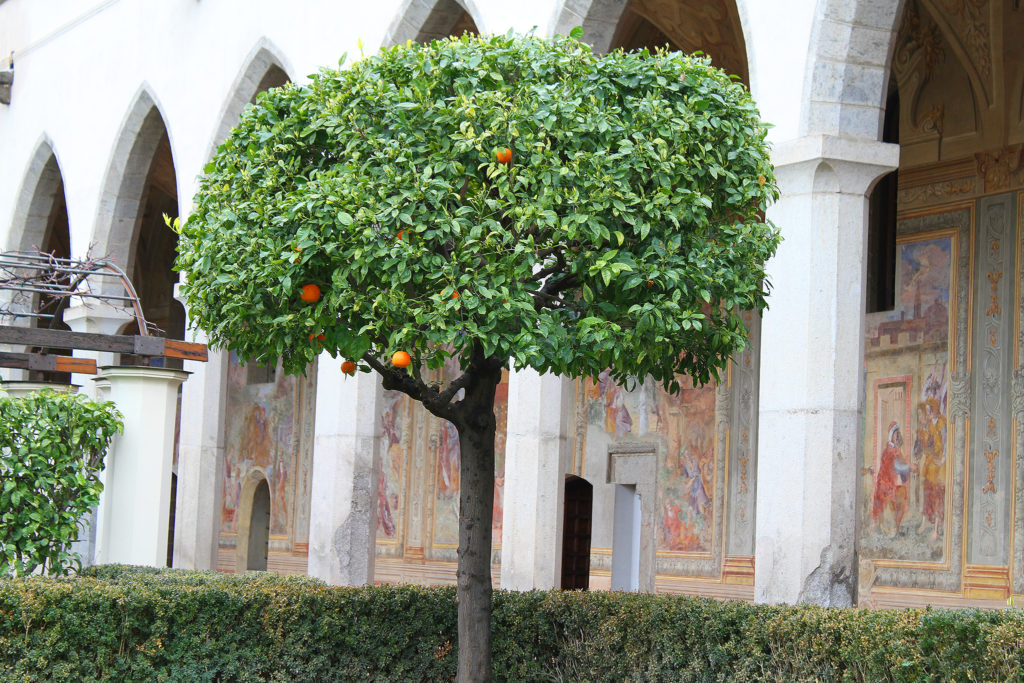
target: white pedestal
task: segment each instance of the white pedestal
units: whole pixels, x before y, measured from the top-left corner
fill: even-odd
[[[187,372],[162,368],[109,366],[101,368],[100,382],[109,385],[109,399],[115,403],[124,417],[124,433],[115,438],[106,461],[105,487],[101,500],[100,524],[102,529],[98,544],[97,561],[101,563],[119,563],[154,566],[166,566],[170,493],[170,478],[173,452],[177,388],[188,376]]]
[[[71,304],[64,312],[63,319],[73,332],[111,335],[118,334],[123,327],[134,319],[126,310],[100,302],[91,302],[87,304],[79,302]],[[90,358],[96,361],[97,367],[112,366],[118,362],[118,354],[86,350],[74,350],[73,357]],[[92,380],[92,375],[72,374],[72,382],[80,384],[84,387],[84,392],[91,397],[95,396],[95,384],[86,380]]]
[[[50,390],[63,393],[77,393],[80,386],[76,385],[29,381],[3,381],[0,386],[4,392],[13,397],[23,397],[39,391]]]

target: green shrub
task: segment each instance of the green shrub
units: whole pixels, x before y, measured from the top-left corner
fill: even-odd
[[[0,574],[26,574],[39,570],[59,575],[81,566],[80,557],[68,549],[77,540],[83,518],[97,504],[103,487],[99,477],[106,451],[114,434],[121,431],[121,416],[112,403],[95,403],[80,395],[44,391],[17,398],[0,395]]]
[[[269,574],[227,575],[207,572],[109,566],[85,569],[78,578],[31,577],[0,580],[0,680],[319,681],[447,681],[456,671],[456,614],[453,587],[377,586],[357,589],[330,587],[310,577],[279,577]],[[1020,680],[1024,669],[1024,613],[969,610],[846,610],[811,607],[759,606],[688,597],[597,592],[496,592],[494,599],[494,671],[499,681],[883,681]]]

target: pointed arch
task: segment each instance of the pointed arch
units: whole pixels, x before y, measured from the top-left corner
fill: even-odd
[[[145,82],[137,93],[122,123],[102,186],[102,193],[92,243],[97,254],[108,257],[132,275],[133,261],[145,199],[152,163],[162,142],[170,147],[171,138],[159,105]],[[161,178],[176,199],[178,195],[176,176]]]
[[[394,46],[411,40],[415,42],[426,42],[454,35],[460,35],[464,32],[485,33],[487,29],[482,22],[482,17],[475,0],[406,0],[403,4],[385,35],[383,46]]]
[[[221,108],[218,123],[210,142],[208,156],[212,156],[217,147],[224,141],[248,104],[253,103],[258,94],[270,88],[279,87],[292,80],[294,69],[281,52],[269,39],[263,37],[258,41],[245,58],[228,96]]]
[[[48,136],[43,135],[38,143],[25,172],[14,213],[8,238],[7,248],[22,250],[37,248],[43,249],[48,236],[47,232],[53,219],[54,210],[58,204],[63,205],[63,179],[59,163],[51,141]]]
[[[584,0],[580,2],[566,2],[559,11],[555,24],[555,32],[565,34],[577,26],[584,28],[583,40],[592,45],[595,52],[604,53],[616,48],[635,49],[668,46],[688,53],[702,51],[710,56],[715,65],[748,82],[746,42],[740,13],[734,0]]]
[[[867,0],[820,0],[812,28],[810,52],[804,86],[804,110],[802,114],[801,132],[806,135],[825,134],[880,140],[890,69],[899,19],[902,15],[905,1]]]

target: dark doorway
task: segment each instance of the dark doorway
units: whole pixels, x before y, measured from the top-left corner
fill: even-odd
[[[582,478],[572,476],[567,479],[565,484],[562,556],[561,589],[566,590],[589,590],[589,581],[593,496],[593,486]]]
[[[267,564],[270,518],[270,501],[269,488],[265,478],[257,486],[254,492],[249,533],[246,570],[267,571]]]
[[[169,514],[166,566],[172,568],[175,526],[177,483],[177,475],[172,473],[171,478]]]

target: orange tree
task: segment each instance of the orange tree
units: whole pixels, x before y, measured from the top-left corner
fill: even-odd
[[[492,403],[502,370],[510,364],[573,377],[594,376],[608,368],[617,382],[649,375],[676,391],[679,373],[706,382],[746,343],[740,311],[764,309],[766,292],[763,264],[775,251],[780,235],[764,218],[765,205],[777,196],[762,122],[746,89],[701,59],[671,52],[594,54],[574,36],[548,40],[508,35],[486,39],[471,37],[395,47],[344,70],[324,69],[308,83],[270,91],[250,108],[206,169],[192,215],[180,229],[178,268],[188,274],[183,290],[193,319],[215,343],[235,349],[242,360],[280,356],[287,371],[299,372],[322,350],[309,336],[323,334],[322,349],[381,375],[384,387],[406,393],[458,429],[461,452],[460,537],[458,554],[459,680],[486,680],[490,674],[490,563],[495,421]],[[424,380],[423,368],[437,369],[451,356],[462,371],[447,384]],[[412,361],[406,369],[389,361],[395,351],[408,351]],[[301,296],[317,285],[321,297]]]

